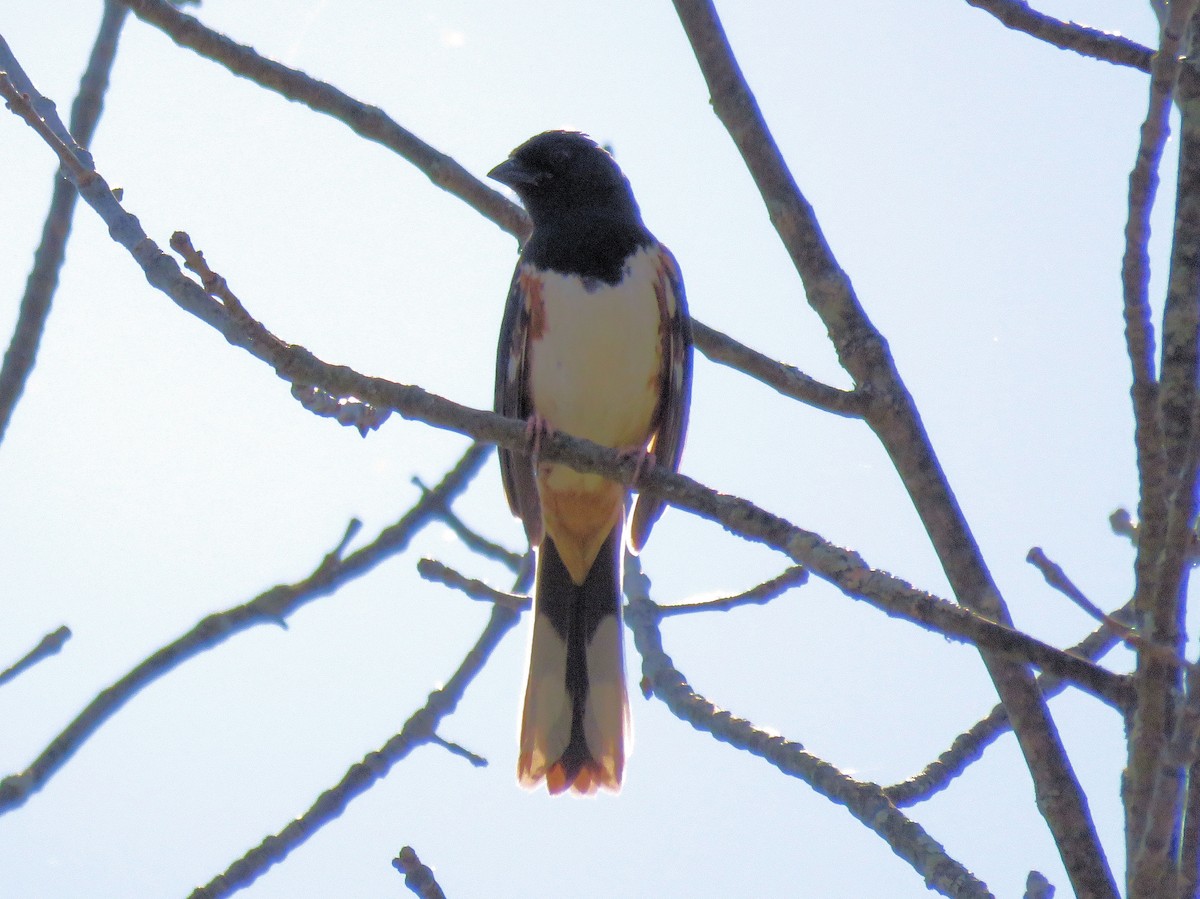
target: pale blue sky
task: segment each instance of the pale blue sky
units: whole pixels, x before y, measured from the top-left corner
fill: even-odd
[[[958,0],[921,4],[719,3],[730,38],[779,142],[870,315],[887,336],[953,486],[1019,625],[1047,641],[1068,646],[1093,628],[1023,561],[1030,546],[1042,545],[1100,605],[1118,606],[1130,592],[1131,548],[1108,530],[1108,513],[1137,503],[1118,278],[1127,183],[1147,94],[1146,76],[1040,45]],[[88,208],[82,206],[37,368],[0,451],[0,668],[62,622],[76,633],[62,654],[0,690],[0,774],[22,769],[96,692],[205,615],[307,574],[357,515],[367,541],[414,501],[413,474],[434,483],[465,446],[464,439],[395,418],[367,439],[302,410],[275,375],[156,293]],[[174,45],[152,27],[130,20],[93,151],[99,168],[158,243],[185,229],[258,319],[323,358],[481,407],[490,405],[495,342],[516,243],[389,152]],[[26,807],[0,818],[0,897],[179,897],[286,824],[365,753],[379,747],[453,670],[484,624],[488,609],[416,577],[414,560],[428,554],[503,587],[508,576],[432,526],[405,556],[293,616],[288,631],[258,628],[191,662],[129,703]],[[652,229],[679,257],[695,317],[821,379],[848,384],[708,97],[669,3],[207,2],[198,11],[205,23],[377,106],[481,176],[533,132],[576,126],[613,145]],[[401,896],[405,889],[388,860],[412,843],[452,896],[926,896],[918,876],[838,806],[633,696],[635,747],[622,795],[589,802],[551,800],[515,786],[515,733],[527,633],[517,627],[441,732],[492,762],[480,770],[436,748],[421,748],[338,820],[243,894],[249,897]],[[812,583],[767,606],[665,623],[666,649],[701,694],[866,779],[889,783],[912,775],[996,700],[976,655]],[[711,486],[749,498],[925,589],[948,596],[945,580],[890,465],[865,426],[782,400],[761,384],[698,358],[691,430],[681,469]],[[949,791],[911,814],[999,895],[1018,895],[1032,867],[1069,892],[1012,737],[1005,737]],[[658,526],[643,560],[663,603],[737,592],[778,573],[787,560],[674,510]],[[28,127],[0,118],[0,202],[8,229],[0,271],[0,334],[8,340],[56,163]],[[7,0],[0,29],[38,88],[69,110],[101,6]],[[1122,868],[1118,778],[1125,750],[1117,714],[1071,691],[1052,705],[1118,873]],[[470,523],[516,550],[522,541],[492,461],[457,508]],[[1148,4],[1048,2],[1043,11],[1154,41]],[[1156,220],[1165,235],[1173,189],[1166,186]]]

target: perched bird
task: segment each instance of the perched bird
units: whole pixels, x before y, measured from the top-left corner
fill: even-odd
[[[531,452],[499,451],[507,502],[538,550],[531,649],[519,747],[518,778],[528,788],[545,779],[549,792],[619,790],[624,766],[629,715],[624,672],[620,577],[627,489],[621,484],[536,458],[540,435],[560,431],[612,447],[637,458],[640,466],[654,464],[677,470],[685,436],[691,388],[692,338],[680,271],[672,255],[645,227],[629,184],[611,155],[582,133],[551,130],[526,141],[488,175],[516,191],[534,225],[519,258],[504,313],[497,358],[495,410],[504,416],[527,419],[532,439]],[[660,499],[642,496],[634,504],[627,540],[632,551],[639,551],[664,507]]]

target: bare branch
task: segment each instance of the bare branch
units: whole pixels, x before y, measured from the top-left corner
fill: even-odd
[[[675,0],[676,9],[708,86],[715,113],[729,132],[760,192],[772,222],[801,279],[810,305],[823,320],[843,366],[870,401],[865,418],[881,441],[914,504],[960,604],[1007,626],[1012,620],[937,459],[913,401],[901,379],[885,341],[866,314],[821,231],[812,208],[797,185],[740,70],[711,0]],[[1116,899],[1118,894],[1083,793],[1049,713],[1028,669],[985,652],[982,658],[1014,723],[1014,730],[1034,782],[1036,804],[1048,824],[1077,894]]]
[[[226,279],[211,269],[202,253],[193,246],[190,235],[177,230],[170,239],[170,247],[182,257],[187,268],[200,276],[202,286],[209,296],[220,301],[233,323],[240,328],[251,346],[261,343],[277,351],[286,349],[285,345],[247,312],[241,302],[229,287]],[[305,408],[318,416],[332,418],[340,424],[357,428],[363,437],[383,424],[390,415],[390,410],[375,408],[368,404],[345,398],[336,397],[314,386],[293,384],[291,394]]]
[[[694,691],[663,648],[659,627],[660,609],[648,596],[649,584],[635,558],[627,555],[624,584],[630,602],[626,618],[642,661],[644,691],[661,699],[675,716],[724,743],[768,761],[786,775],[800,779],[818,793],[843,807],[886,842],[893,852],[913,867],[924,879],[928,886],[949,897],[986,897],[992,895],[981,881],[955,860],[917,824],[898,811],[875,784],[855,780],[832,765],[805,751],[801,745],[757,728],[750,722],[719,708]]]
[[[34,365],[65,255],[66,244],[70,233],[72,216],[78,194],[71,182],[55,174],[51,201],[20,305],[14,332],[0,368],[0,443],[4,436]],[[88,146],[92,142],[101,112],[120,32],[127,10],[114,0],[107,0],[97,35],[71,111],[70,132],[78,144]],[[15,60],[0,36],[0,70],[10,69]]]
[[[59,118],[55,104],[36,90],[9,46],[0,34],[0,73],[6,74],[16,96],[26,98],[22,101],[32,105],[32,118],[40,121],[50,128],[55,140],[62,144],[73,147],[73,153],[78,156],[84,169],[92,168],[93,164],[90,153],[83,147],[77,144],[71,133]]]
[[[772,387],[783,395],[835,414],[847,417],[862,417],[867,404],[861,394],[832,387],[810,377],[795,367],[778,362],[740,343],[724,333],[693,320],[693,334],[696,347],[711,361],[734,368]]]
[[[1128,799],[1145,809],[1143,826],[1132,865],[1131,895],[1165,895],[1173,886],[1196,878],[1195,850],[1178,851],[1180,821],[1185,825],[1185,785],[1196,756],[1185,744],[1196,739],[1187,729],[1196,725],[1197,672],[1189,670],[1186,690],[1182,688],[1178,669],[1185,657],[1188,581],[1196,556],[1197,471],[1200,464],[1200,392],[1197,385],[1200,338],[1200,89],[1196,82],[1194,61],[1189,60],[1181,73],[1176,102],[1182,116],[1172,252],[1163,320],[1159,417],[1162,439],[1162,485],[1156,499],[1165,506],[1165,522],[1157,521],[1147,534],[1159,551],[1154,557],[1137,557],[1154,574],[1146,588],[1138,581],[1139,626],[1153,647],[1138,646],[1139,695],[1147,704],[1144,720],[1140,709],[1134,720],[1132,766],[1139,773]],[[1195,43],[1195,6],[1174,2],[1168,8],[1164,35],[1177,27]],[[1161,725],[1169,730],[1153,733],[1145,748],[1137,744],[1138,738]],[[1181,860],[1190,856],[1193,870],[1184,875]]]
[[[415,534],[433,518],[436,503],[423,497],[399,521],[384,530],[372,543],[343,558],[346,538],[303,581],[271,588],[245,604],[208,616],[181,638],[160,649],[98,695],[47,747],[27,769],[0,780],[0,815],[19,807],[67,762],[82,744],[141,690],[200,653],[249,628],[264,624],[279,624],[299,608],[316,599],[331,594],[342,585],[372,569],[383,560],[405,549]],[[490,449],[478,444],[471,447],[435,489],[441,500],[460,492],[479,470]]]
[[[472,551],[484,557],[502,563],[514,573],[519,572],[528,563],[529,553],[520,554],[511,551],[479,534],[466,525],[451,508],[446,507],[439,510],[437,517],[450,528],[455,535]],[[411,482],[425,494],[429,489],[419,478],[414,477]]]
[[[460,745],[434,734],[430,739],[430,743],[438,746],[444,749],[451,754],[467,760],[474,767],[487,767],[488,763],[486,759],[481,756],[466,749]]]
[[[1187,670],[1186,697],[1180,705],[1170,738],[1163,747],[1153,779],[1147,807],[1145,830],[1131,849],[1134,868],[1129,892],[1131,899],[1157,899],[1168,894],[1181,878],[1176,865],[1175,852],[1185,785],[1185,774],[1195,764],[1200,753],[1200,667],[1190,665]]]
[[[505,607],[511,611],[518,613],[528,610],[531,603],[529,597],[499,591],[479,580],[469,578],[442,563],[425,557],[417,562],[417,571],[426,580],[444,585],[460,591],[471,599]]]
[[[521,208],[475,177],[452,158],[440,152],[391,119],[383,110],[356,100],[332,85],[259,55],[255,50],[206,27],[195,18],[180,12],[164,0],[120,0],[139,18],[162,30],[177,44],[221,65],[231,72],[296,102],[341,121],[362,137],[394,151],[427,175],[436,186],[454,195],[504,230],[520,238],[528,233],[528,220]]]
[[[1109,630],[1130,646],[1151,649],[1150,642],[1142,638],[1133,628],[1110,616],[1084,595],[1070,579],[1059,565],[1048,558],[1040,547],[1032,547],[1027,555],[1026,560],[1040,571],[1048,584],[1070,599],[1082,610],[1098,621],[1106,625]],[[1160,652],[1170,654],[1170,649],[1158,648]]]
[[[435,740],[437,728],[446,717],[453,713],[467,688],[485,664],[500,641],[519,619],[518,614],[498,604],[493,607],[488,623],[479,638],[445,686],[430,693],[427,703],[407,720],[400,731],[375,752],[370,753],[348,770],[338,784],[321,794],[304,814],[288,823],[278,834],[269,836],[206,885],[193,891],[190,899],[215,899],[229,895],[252,883],[273,865],[279,863],[326,824],[334,820],[344,812],[351,802],[388,774],[392,767],[419,746]]]
[[[0,672],[0,685],[7,683],[39,662],[58,653],[66,642],[72,635],[68,627],[62,626],[54,631],[43,636],[37,645],[18,661],[8,668]]]
[[[968,4],[991,14],[1008,28],[1025,33],[1061,49],[1117,65],[1128,66],[1144,72],[1150,72],[1153,50],[1121,36],[1073,22],[1065,22],[1032,9],[1025,0],[965,0]]]
[[[999,737],[1011,729],[1011,723],[1003,705],[998,703],[988,715],[953,740],[951,746],[920,772],[908,780],[886,787],[885,792],[898,807],[905,807],[928,799],[945,788],[973,762]],[[1067,653],[1091,660],[1099,659],[1121,641],[1107,625],[1102,625],[1073,647],[1068,648]],[[1037,686],[1047,700],[1059,694],[1068,686],[1068,682],[1047,672],[1038,677]],[[1133,621],[1132,600],[1107,618],[1127,626]]]
[[[699,602],[658,606],[661,617],[666,617],[697,612],[719,611],[724,612],[746,604],[766,604],[794,587],[808,583],[808,571],[802,566],[791,566],[779,575],[749,590],[737,595]]]
[[[1147,115],[1142,126],[1136,160],[1129,178],[1128,214],[1122,272],[1127,349],[1131,364],[1135,439],[1140,488],[1135,604],[1141,628],[1154,644],[1170,646],[1179,642],[1179,624],[1171,610],[1178,603],[1178,596],[1164,596],[1161,561],[1166,551],[1169,511],[1170,476],[1153,359],[1154,342],[1149,299],[1149,252],[1150,218],[1158,185],[1158,171],[1167,136],[1174,89],[1179,76],[1181,42],[1195,6],[1195,0],[1180,0],[1171,4],[1152,66]],[[1146,832],[1148,807],[1171,724],[1173,696],[1179,681],[1178,668],[1139,652],[1135,682],[1139,697],[1130,728],[1130,752],[1125,781],[1127,848],[1132,853],[1138,837]],[[1165,883],[1165,857],[1157,853],[1155,859],[1128,859],[1130,895],[1157,895],[1174,885]]]
[[[89,183],[97,176],[94,170],[84,159],[82,149],[71,140],[64,140],[55,125],[61,126],[57,119],[46,119],[38,110],[37,95],[18,89],[8,73],[0,69],[0,94],[6,101],[6,106],[28,124],[58,156],[62,166],[77,185]]]
[[[437,882],[432,870],[421,862],[416,852],[410,846],[404,846],[397,857],[392,863],[396,870],[404,874],[406,886],[421,899],[445,899],[445,895]]]

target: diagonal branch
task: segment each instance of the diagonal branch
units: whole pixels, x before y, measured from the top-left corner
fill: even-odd
[[[350,767],[339,783],[322,793],[305,813],[291,821],[277,834],[268,837],[207,884],[193,891],[190,899],[216,899],[227,896],[251,884],[273,865],[279,863],[320,829],[340,816],[351,802],[388,774],[394,765],[410,754],[412,750],[435,739],[438,725],[455,710],[467,688],[486,663],[494,649],[519,618],[519,613],[495,604],[487,624],[477,641],[445,686],[432,692],[426,704],[407,720],[400,731],[377,750]]]
[[[660,698],[677,717],[721,741],[765,760],[787,775],[802,780],[821,795],[839,805],[886,842],[893,852],[920,874],[930,888],[950,897],[991,897],[987,887],[947,853],[921,826],[896,809],[876,784],[855,780],[835,767],[804,750],[800,744],[762,730],[716,706],[695,692],[664,650],[659,627],[662,609],[649,598],[649,582],[635,559],[627,555],[624,585],[629,598],[627,620],[642,660],[644,690]]]
[[[1150,72],[1153,50],[1121,36],[1073,22],[1066,22],[1032,9],[1025,0],[965,0],[969,5],[989,13],[1010,29],[1022,32],[1061,49],[1117,65],[1132,67],[1144,72]]]
[[[443,563],[428,558],[418,559],[417,570],[421,577],[433,583],[438,583],[459,591],[470,599],[502,606],[516,612],[522,612],[530,609],[531,601],[529,596],[521,595],[500,591],[477,579],[470,578]],[[532,571],[531,565],[528,570]]]
[[[856,389],[871,398],[865,417],[891,459],[925,527],[957,599],[968,608],[1004,624],[1011,623],[1005,605],[935,455],[913,401],[897,371],[884,338],[871,323],[821,231],[812,208],[796,184],[740,70],[711,0],[675,0],[676,9],[708,86],[714,110],[730,134],[760,192],[771,219],[803,283],[809,303],[825,324],[842,365],[853,378]],[[1046,706],[1028,669],[985,652],[982,657],[1014,724],[1014,730],[1034,782],[1036,802],[1051,831],[1077,894],[1115,898],[1118,893],[1083,794]]]
[[[8,668],[0,672],[0,685],[7,683],[39,662],[58,653],[66,642],[72,635],[70,630],[66,626],[62,626],[43,636],[36,646],[20,659]]]
[[[808,583],[808,571],[801,566],[791,566],[780,574],[740,594],[697,602],[658,606],[659,616],[663,618],[690,613],[718,611],[723,612],[748,604],[766,604],[793,588]]]
[[[696,347],[711,361],[731,367],[772,387],[781,394],[820,409],[847,417],[861,418],[867,405],[865,397],[858,393],[829,386],[812,378],[794,367],[774,360],[719,331],[693,320],[693,335]]]
[[[448,505],[438,510],[437,517],[473,552],[484,557],[501,563],[514,573],[519,572],[528,559],[528,553],[522,554],[513,552],[476,532],[460,519],[456,513]],[[411,482],[423,493],[428,493],[429,489],[420,478],[414,477]]]
[[[176,43],[222,65],[233,73],[344,123],[360,136],[389,149],[403,157],[428,176],[436,186],[454,195],[509,233],[522,237],[529,231],[528,220],[523,211],[500,193],[476,178],[451,157],[440,152],[394,121],[380,108],[357,101],[334,86],[260,55],[255,50],[206,27],[195,18],[181,12],[164,0],[120,0],[139,18],[160,29]]]
[[[51,201],[20,305],[14,332],[0,368],[0,443],[3,439],[35,362],[65,255],[77,193],[70,181],[55,173]],[[70,133],[78,144],[85,147],[91,144],[101,114],[121,28],[127,13],[126,8],[114,0],[106,0],[100,26],[71,112]],[[0,71],[7,70],[18,84],[11,52],[0,36]]]
[[[200,653],[249,628],[265,624],[279,624],[298,609],[316,599],[330,595],[347,582],[371,570],[383,560],[405,549],[417,532],[433,518],[440,502],[460,492],[473,478],[489,454],[489,448],[478,443],[470,448],[436,488],[423,496],[399,521],[384,530],[373,542],[343,558],[346,539],[318,565],[308,577],[296,583],[275,586],[245,604],[206,617],[179,639],[160,649],[98,695],[47,747],[27,769],[0,780],[0,814],[16,809],[43,786],[93,734],[140,691]],[[358,523],[353,521],[346,538],[351,536]]]
[[[909,779],[885,788],[885,792],[897,806],[904,807],[926,800],[943,790],[973,762],[999,737],[1011,729],[1011,723],[1003,705],[998,703],[989,714],[953,740],[951,746],[920,772]],[[1107,624],[1103,624],[1066,652],[1094,662],[1122,641]],[[1036,682],[1045,699],[1050,699],[1063,691],[1070,684],[1053,674],[1043,673]],[[1127,626],[1133,622],[1132,601],[1107,617]]]

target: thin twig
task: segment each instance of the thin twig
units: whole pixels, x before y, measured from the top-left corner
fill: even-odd
[[[323,793],[303,815],[291,821],[277,835],[269,836],[207,885],[194,890],[189,899],[218,899],[249,885],[274,864],[278,863],[326,824],[340,816],[354,799],[387,774],[393,766],[420,745],[439,741],[437,730],[443,720],[453,713],[467,688],[484,666],[503,637],[519,619],[519,614],[497,603],[493,605],[489,621],[475,644],[443,687],[431,693],[425,706],[408,719],[399,733],[378,750],[350,768],[338,784]],[[524,568],[516,578],[515,589],[525,590],[532,580],[532,571]]]
[[[479,580],[469,578],[440,562],[424,557],[417,562],[417,571],[424,579],[436,583],[440,583],[457,590],[472,599],[502,606],[516,613],[526,611],[530,606],[531,602],[528,596],[521,596],[497,590]]]
[[[0,443],[2,441],[35,363],[63,263],[72,217],[78,194],[71,182],[55,173],[50,204],[21,302],[13,335],[0,368]],[[114,0],[107,0],[97,35],[71,111],[70,131],[78,145],[87,146],[92,142],[101,113],[122,25],[127,14],[126,8]],[[0,70],[8,69],[15,62],[0,36]]]
[[[225,278],[212,270],[202,252],[195,248],[189,235],[181,230],[172,234],[169,246],[184,259],[185,267],[197,274],[206,293],[221,303],[233,324],[241,329],[249,346],[263,345],[276,352],[286,350],[286,346],[263,325],[249,315],[239,298],[234,294]],[[309,411],[319,416],[335,419],[341,425],[355,427],[364,438],[371,431],[379,428],[390,416],[390,410],[376,408],[368,404],[348,398],[335,397],[315,386],[292,384],[291,394]]]
[[[486,558],[499,562],[516,574],[525,562],[528,554],[516,553],[482,536],[465,524],[452,509],[447,507],[439,510],[438,517],[471,551]],[[411,482],[424,493],[430,490],[420,478],[414,477]]]
[[[281,862],[296,848],[344,812],[351,802],[388,774],[391,769],[416,748],[432,741],[441,722],[453,713],[467,688],[485,664],[500,641],[519,619],[517,614],[498,604],[493,606],[489,621],[475,644],[445,686],[430,693],[427,703],[407,720],[400,731],[382,746],[351,767],[337,784],[321,794],[306,812],[288,823],[279,833],[268,837],[207,884],[193,891],[190,899],[216,899],[227,896],[251,884],[273,865]]]
[[[1132,67],[1144,72],[1150,72],[1153,50],[1119,35],[1072,22],[1065,22],[1030,8],[1026,0],[965,0],[969,5],[989,13],[1010,29],[1022,32],[1061,49],[1117,65]]]
[[[928,799],[946,788],[999,737],[1011,729],[1011,722],[1003,704],[997,704],[990,713],[966,731],[955,738],[950,746],[920,772],[909,779],[885,788],[887,795],[899,807],[906,807]],[[1102,625],[1066,652],[1093,661],[1100,658],[1121,642],[1107,625]],[[1052,674],[1041,674],[1036,683],[1046,700],[1064,691],[1069,684]],[[1108,617],[1126,626],[1133,621],[1132,600]]]
[[[7,107],[26,122],[58,156],[60,163],[78,187],[89,184],[97,177],[95,171],[82,159],[81,150],[72,140],[67,141],[62,138],[55,127],[39,112],[33,95],[28,92],[19,90],[7,72],[0,70],[0,95],[5,99]]]
[[[528,219],[517,205],[470,173],[451,157],[438,151],[390,118],[383,110],[356,100],[333,86],[258,54],[254,49],[206,27],[196,19],[179,11],[163,0],[122,0],[136,16],[160,29],[178,44],[265,88],[344,123],[360,136],[389,149],[403,157],[428,176],[436,186],[456,196],[487,219],[520,238],[529,232]]]
[[[662,618],[698,612],[725,611],[747,604],[766,604],[794,587],[804,585],[808,580],[808,571],[802,566],[791,566],[779,575],[740,594],[706,601],[658,606]]]
[[[812,406],[844,417],[861,418],[867,405],[864,397],[859,393],[832,387],[814,379],[794,367],[774,360],[719,331],[693,320],[693,334],[696,347],[711,361],[731,367],[772,387],[781,394]]]
[[[642,658],[643,685],[683,721],[723,742],[763,759],[787,775],[802,780],[821,795],[846,808],[856,818],[885,841],[892,851],[922,876],[929,887],[949,897],[991,897],[987,887],[954,859],[919,825],[897,810],[876,784],[854,780],[830,764],[805,751],[800,744],[762,730],[720,708],[695,692],[664,650],[659,626],[660,608],[648,597],[649,585],[635,558],[627,555],[624,584],[629,603],[626,619],[634,635],[635,645]]]
[[[439,746],[450,753],[466,760],[474,767],[488,767],[488,761],[481,756],[468,750],[460,745],[451,741],[446,740],[435,733],[430,739],[431,744]]]
[[[374,568],[380,562],[406,548],[415,534],[432,519],[435,503],[422,498],[397,522],[384,530],[373,542],[342,558],[346,538],[302,581],[271,588],[245,604],[206,617],[181,638],[161,648],[97,696],[47,747],[27,769],[0,780],[0,815],[18,807],[42,787],[69,760],[82,744],[141,690],[195,656],[252,627],[264,624],[278,624],[307,603],[333,593],[342,585]],[[477,443],[468,450],[436,489],[442,498],[459,493],[480,469],[490,449]]]
[[[1057,563],[1047,557],[1041,547],[1032,547],[1025,560],[1040,571],[1048,584],[1075,603],[1078,607],[1096,620],[1104,624],[1123,641],[1132,647],[1153,650],[1149,641],[1144,639],[1131,627],[1109,615],[1089,599],[1071,580]],[[1159,651],[1167,653],[1173,659],[1173,655],[1169,649],[1159,648]]]
[[[57,108],[53,101],[41,95],[35,88],[9,46],[0,34],[0,73],[5,73],[17,94],[26,98],[32,104],[34,117],[52,130],[57,140],[73,148],[85,168],[93,168],[92,157],[86,148],[77,144],[71,132],[58,116]]]
[[[445,899],[445,895],[430,868],[422,863],[417,854],[410,846],[404,846],[392,864],[395,869],[404,874],[406,886],[421,899]]]
[[[18,661],[8,668],[0,672],[0,685],[7,683],[26,670],[43,660],[58,653],[66,642],[72,635],[68,627],[62,626],[54,631],[43,636],[37,645]]]

